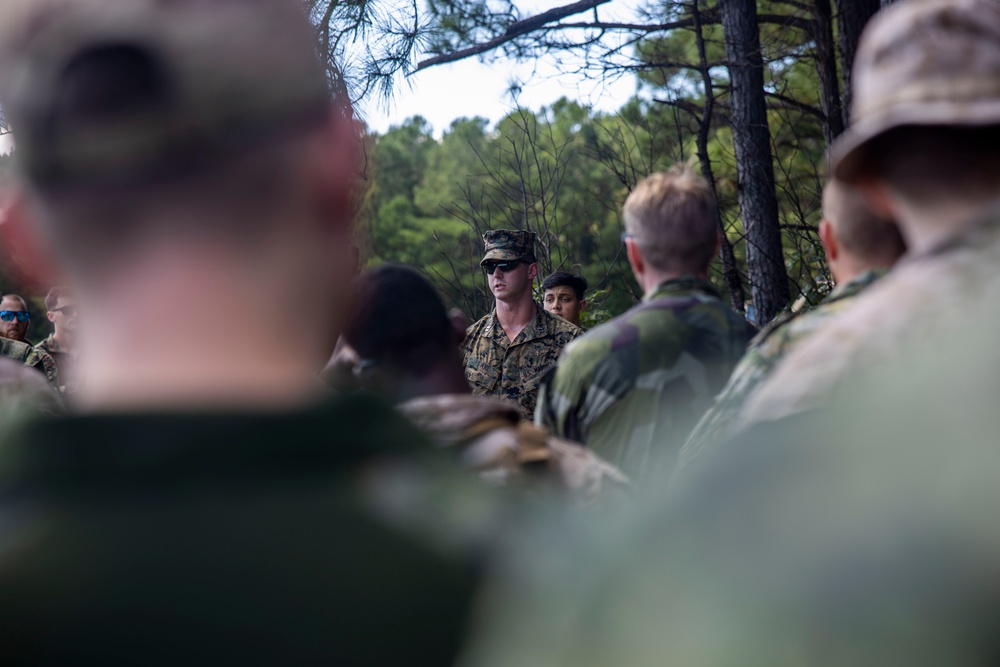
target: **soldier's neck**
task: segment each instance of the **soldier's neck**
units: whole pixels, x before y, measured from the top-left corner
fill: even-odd
[[[69,354],[74,355],[76,354],[75,341],[71,335],[67,335],[66,332],[54,331],[53,334],[53,339],[60,351]]]
[[[987,198],[977,201],[973,199],[960,201],[954,199],[943,202],[910,202],[898,196],[895,201],[898,212],[897,219],[908,245],[908,255],[919,255],[948,240],[991,211],[996,211],[1000,200],[993,198]]]
[[[529,294],[515,301],[506,301],[496,300],[496,307],[497,319],[504,330],[509,340],[513,341],[522,330],[527,327],[536,316],[536,305]]]
[[[80,371],[87,383],[76,404],[85,412],[110,412],[220,410],[276,410],[298,408],[320,400],[324,390],[316,373],[330,351],[323,352],[323,339],[330,339],[323,321],[309,312],[296,312],[289,285],[256,280],[248,271],[239,271],[239,265],[219,266],[224,260],[186,256],[183,271],[169,261],[165,266],[153,265],[147,272],[101,285],[98,298],[88,300],[88,321],[78,338]]]

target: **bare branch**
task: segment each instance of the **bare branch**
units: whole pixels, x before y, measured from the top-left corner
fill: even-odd
[[[483,43],[447,54],[436,56],[419,62],[416,67],[417,71],[433,66],[459,60],[492,50],[523,35],[527,34],[565,17],[584,12],[588,10],[607,3],[612,0],[580,0],[577,2],[551,9],[540,14],[512,23],[503,34]]]

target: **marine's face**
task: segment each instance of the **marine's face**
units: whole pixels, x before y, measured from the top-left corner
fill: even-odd
[[[29,318],[21,322],[16,315],[9,321],[0,319],[0,336],[10,339],[24,342],[30,322]],[[5,297],[0,302],[0,312],[18,313],[27,311],[19,300]]]
[[[47,313],[48,320],[53,323],[56,333],[59,334],[63,332],[71,334],[76,332],[78,324],[78,316],[74,300],[70,297],[60,297],[57,301],[54,308]]]
[[[530,294],[531,282],[537,272],[537,264],[527,264],[519,261],[516,266],[510,267],[508,263],[499,263],[490,273],[491,266],[487,267],[488,280],[491,291],[496,299],[502,301],[519,301],[526,293]]]
[[[561,317],[578,326],[585,301],[578,299],[575,292],[570,286],[560,285],[546,290],[544,295],[543,306],[546,311]]]

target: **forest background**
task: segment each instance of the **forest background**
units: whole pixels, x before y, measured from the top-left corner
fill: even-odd
[[[642,297],[622,250],[620,206],[636,183],[648,173],[686,162],[709,179],[717,196],[723,242],[710,277],[733,306],[763,324],[794,301],[817,302],[833,287],[816,233],[828,145],[849,125],[850,70],[862,27],[880,7],[879,0],[736,0],[637,3],[620,0],[584,0],[537,9],[509,0],[303,0],[311,13],[333,90],[354,100],[389,95],[395,81],[432,66],[477,57],[497,68],[510,62],[545,59],[583,78],[636,77],[639,93],[614,112],[600,112],[566,97],[542,109],[517,108],[492,126],[485,118],[459,118],[438,138],[425,120],[415,116],[381,134],[363,129],[366,159],[359,198],[359,245],[366,266],[395,261],[415,266],[433,282],[448,303],[475,319],[490,311],[493,301],[480,265],[483,231],[500,228],[528,229],[537,232],[540,278],[557,269],[583,274],[590,284],[588,326],[624,311]],[[10,158],[0,158],[0,178],[9,168]]]

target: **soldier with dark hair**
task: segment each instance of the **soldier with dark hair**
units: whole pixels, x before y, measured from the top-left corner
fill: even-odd
[[[556,271],[545,278],[542,284],[543,294],[543,306],[547,312],[559,316],[575,325],[580,326],[580,316],[585,309],[587,304],[585,294],[588,284],[585,278],[563,271]]]
[[[594,329],[566,348],[557,368],[541,390],[536,420],[557,435],[584,443],[634,479],[667,476],[686,437],[723,385],[754,332],[750,325],[721,301],[718,291],[707,282],[708,267],[719,242],[713,195],[704,179],[686,169],[675,168],[669,172],[653,174],[639,183],[624,204],[627,252],[636,280],[646,293],[641,304],[621,316]]]
[[[388,265],[364,273],[358,281],[356,312],[344,336],[357,355],[356,374],[362,386],[380,391],[397,403],[399,410],[438,441],[454,452],[461,464],[492,484],[517,485],[532,483],[556,487],[571,493],[576,502],[586,502],[598,496],[606,484],[621,485],[627,480],[619,471],[577,444],[548,435],[544,430],[523,419],[516,405],[490,397],[471,395],[458,347],[464,336],[463,318],[450,317],[434,287],[414,270],[405,267]]]
[[[439,527],[452,504],[467,513],[476,503],[443,502],[421,523],[420,508],[457,490],[482,491],[387,404],[364,395],[331,399],[315,374],[327,358],[348,314],[353,270],[352,221],[360,136],[346,101],[331,97],[326,65],[318,60],[313,28],[299,0],[127,0],[41,0],[0,5],[0,99],[19,140],[16,157],[23,187],[8,214],[43,225],[88,316],[77,345],[86,389],[75,396],[78,415],[65,419],[5,420],[1,451],[0,642],[4,664],[451,664],[457,653],[479,576],[460,535]]]
[[[495,306],[492,312],[469,327],[463,347],[467,378],[475,395],[493,396],[517,403],[524,417],[530,420],[533,416],[540,382],[546,371],[553,366],[565,345],[583,333],[580,328],[547,312],[535,302],[532,296],[532,282],[538,274],[534,232],[518,230],[491,230],[484,234],[485,252],[481,265],[487,273],[488,284],[495,298]]]

